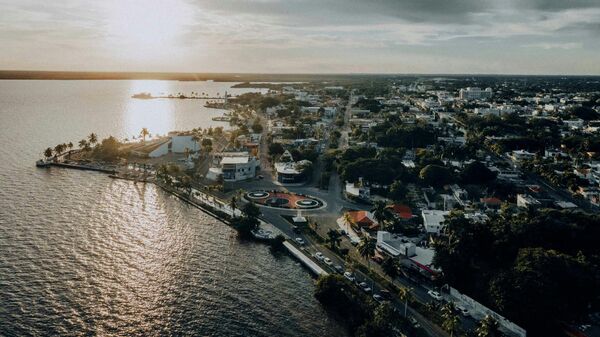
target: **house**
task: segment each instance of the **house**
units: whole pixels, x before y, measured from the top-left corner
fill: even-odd
[[[399,258],[402,265],[417,271],[430,278],[434,278],[439,274],[440,270],[433,266],[433,260],[435,253],[433,249],[419,247],[408,238],[397,235],[384,231],[377,231],[377,242],[376,244],[377,250],[393,258]]]
[[[577,193],[581,195],[587,200],[594,205],[599,206],[600,206],[600,188],[596,187],[579,187]]]
[[[447,211],[437,210],[422,210],[422,216],[425,229],[427,233],[434,234],[439,234],[444,226],[445,217],[451,213]]]
[[[205,178],[216,181],[221,178],[225,181],[239,181],[254,178],[257,172],[260,168],[260,163],[255,157],[251,156],[246,152],[226,152],[219,154],[215,154],[219,163],[216,167],[211,167]]]
[[[523,208],[529,208],[533,207],[536,208],[540,206],[541,202],[535,198],[528,194],[517,194],[517,206]]]
[[[365,200],[369,200],[370,198],[370,188],[366,186],[363,186],[361,182],[357,183],[351,182],[346,182],[345,189],[346,196],[347,196],[351,198],[356,198]]]
[[[527,160],[531,160],[535,158],[535,154],[524,150],[513,150],[509,155],[510,159],[515,163],[520,163]]]
[[[494,197],[490,197],[488,198],[480,198],[480,201],[486,208],[491,209],[498,209],[501,207],[502,203],[502,201],[498,198]]]
[[[386,206],[391,212],[393,215],[400,219],[407,220],[412,219],[413,215],[412,210],[408,206],[400,204],[395,204],[393,205]]]
[[[352,225],[356,227],[361,228],[372,230],[379,228],[379,224],[375,219],[373,214],[368,211],[361,210],[359,211],[351,211],[347,212],[348,216],[350,217],[350,221]]]

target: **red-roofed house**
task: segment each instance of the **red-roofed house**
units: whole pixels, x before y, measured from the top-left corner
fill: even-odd
[[[413,216],[412,210],[408,206],[399,204],[394,204],[396,205],[392,205],[388,206],[388,207],[393,214],[402,219],[403,219],[407,220],[412,218]]]
[[[488,198],[482,198],[481,197],[480,202],[483,203],[486,207],[496,209],[501,207],[502,201],[498,198],[494,197],[490,197]]]
[[[353,226],[370,229],[371,230],[375,230],[380,226],[374,218],[372,213],[367,211],[350,211],[346,213],[349,215],[349,216]]]

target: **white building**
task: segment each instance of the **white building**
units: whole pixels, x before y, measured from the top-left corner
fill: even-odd
[[[260,169],[260,163],[256,158],[251,156],[248,153],[243,152],[239,153],[224,153],[220,154],[221,158],[217,167],[210,168],[206,179],[217,180],[222,177],[224,181],[239,181],[253,178],[256,176],[256,172]]]
[[[188,151],[195,152],[201,149],[201,144],[192,139],[195,136],[182,134],[183,135],[175,134],[171,135],[166,139],[158,146],[148,153],[149,158],[155,158],[160,157],[169,153],[178,153],[180,154],[185,153],[187,147]]]
[[[470,100],[487,99],[492,97],[493,93],[491,88],[487,88],[483,90],[477,87],[468,87],[466,88],[460,89],[459,94],[459,98],[463,100]]]
[[[541,205],[541,202],[533,197],[527,194],[517,194],[517,206],[522,208],[537,207]]]
[[[377,231],[377,249],[393,257],[402,258],[401,263],[408,267],[419,271],[429,276],[433,276],[441,271],[433,266],[433,260],[435,253],[433,249],[419,247],[408,238],[397,235],[395,235],[385,231]]]
[[[447,211],[437,210],[422,210],[422,214],[424,226],[427,233],[435,234],[439,234],[444,227],[443,222],[445,221],[445,217],[451,213]]]

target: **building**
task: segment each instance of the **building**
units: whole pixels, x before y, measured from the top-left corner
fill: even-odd
[[[491,88],[487,88],[484,90],[479,89],[481,88],[475,87],[468,87],[466,88],[460,89],[459,94],[459,98],[462,100],[471,100],[488,99],[492,97],[493,93]]]
[[[350,219],[351,225],[358,228],[363,229],[375,230],[379,228],[379,225],[375,219],[373,214],[368,211],[360,210],[362,211],[348,211],[347,213]]]
[[[439,234],[444,226],[445,217],[451,213],[447,211],[437,210],[422,210],[422,216],[425,229],[427,233],[434,234]]]
[[[535,153],[531,153],[527,151],[523,150],[515,150],[511,152],[509,156],[511,160],[515,163],[520,163],[527,160],[531,160],[535,158]]]
[[[157,158],[171,153],[182,154],[186,153],[186,149],[192,153],[198,151],[201,147],[200,143],[194,140],[194,135],[172,133],[168,136],[160,139],[161,140],[150,142],[132,152],[136,155],[153,158]]]
[[[221,178],[225,181],[239,181],[254,178],[257,172],[260,168],[260,162],[254,157],[245,152],[234,153],[236,152],[229,153],[225,152],[217,155],[217,160],[219,160],[218,166],[210,168],[206,178],[212,180],[218,180]]]
[[[535,198],[528,194],[517,194],[517,206],[523,208],[539,207],[541,204],[541,202]]]
[[[283,184],[289,184],[300,183],[304,181],[309,173],[313,163],[307,160],[303,160],[296,162],[293,158],[290,152],[286,150],[280,157],[278,162],[274,164],[275,169],[277,177],[277,181]]]
[[[352,198],[356,198],[365,200],[369,200],[370,198],[370,188],[365,186],[364,186],[360,183],[347,182],[345,186],[345,192],[348,197]]]
[[[433,249],[419,247],[408,238],[397,235],[395,235],[385,231],[377,231],[377,250],[394,258],[399,258],[402,265],[417,271],[428,277],[433,278],[441,271],[433,266],[433,259],[435,253]]]

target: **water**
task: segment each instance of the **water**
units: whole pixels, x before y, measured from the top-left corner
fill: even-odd
[[[163,134],[170,130],[221,125],[210,118],[222,112],[203,108],[200,100],[134,100],[130,95],[142,91],[235,93],[248,91],[231,89],[225,83],[130,81],[0,81],[0,336],[52,335],[71,336],[91,335],[114,336],[345,336],[345,329],[329,316],[312,296],[314,286],[312,277],[290,257],[272,255],[266,246],[239,241],[232,230],[153,186],[113,180],[102,174],[53,168],[48,170],[33,167],[45,147],[68,141],[75,143],[93,131],[103,137],[110,135],[122,138],[137,134],[142,127],[148,127],[152,133]]]

